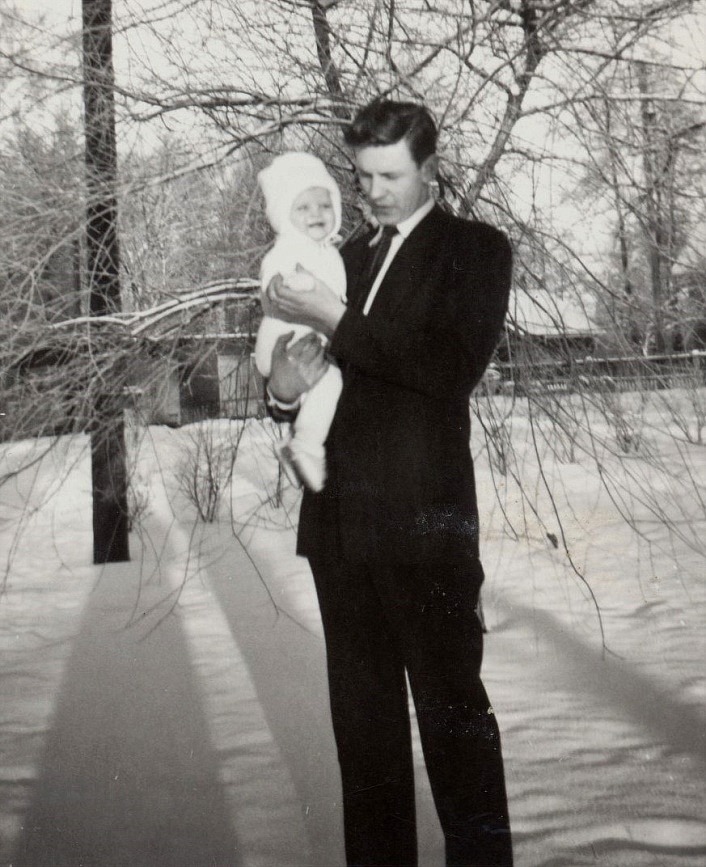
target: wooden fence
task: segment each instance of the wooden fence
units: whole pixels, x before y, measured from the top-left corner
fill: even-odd
[[[690,388],[706,386],[706,351],[693,351],[689,353],[662,355],[572,359],[497,363],[493,367],[498,373],[486,379],[486,391],[497,393],[529,394],[541,390],[556,393],[568,393],[580,391],[640,391],[673,388]]]

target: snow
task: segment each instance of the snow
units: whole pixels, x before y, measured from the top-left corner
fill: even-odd
[[[101,567],[91,565],[88,442],[82,437],[5,444],[1,459],[3,474],[38,459],[0,487],[0,544],[9,569],[0,603],[0,865],[54,865],[330,865],[343,863],[338,772],[328,715],[323,640],[313,586],[306,562],[293,555],[298,493],[286,486],[277,505],[276,426],[250,420],[240,443],[231,496],[213,525],[200,524],[178,489],[176,473],[198,425],[178,430],[150,427],[139,444],[131,437],[135,478],[148,506],[131,541],[132,562]],[[621,396],[640,433],[638,448],[622,453],[606,414],[594,413],[559,447],[544,418],[531,421],[527,407],[502,398],[478,406],[486,422],[491,408],[506,419],[511,447],[505,474],[476,421],[473,442],[483,523],[484,605],[488,628],[483,675],[503,737],[517,864],[523,867],[582,865],[698,865],[706,863],[704,677],[706,598],[704,568],[706,448],[680,439],[658,394],[647,405],[635,396]],[[420,864],[443,863],[441,836],[417,744]],[[234,442],[240,422],[212,423],[221,442]]]

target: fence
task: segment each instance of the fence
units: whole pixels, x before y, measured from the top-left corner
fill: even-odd
[[[582,391],[642,391],[682,387],[687,388],[706,386],[706,352],[696,352],[667,355],[572,359],[526,363],[495,363],[489,369],[481,386],[486,394],[504,393],[522,395],[535,393],[539,390],[560,394]],[[249,353],[239,354],[219,353],[216,362],[208,375],[210,399],[206,400],[203,388],[195,388],[196,380],[192,380],[189,398],[182,386],[180,415],[182,424],[210,417],[241,417],[264,415],[263,384]]]
[[[640,391],[684,387],[692,388],[706,385],[706,351],[693,351],[689,353],[662,355],[572,359],[497,363],[494,367],[499,375],[495,377],[493,391],[527,395],[539,389],[556,393],[567,393],[585,390]]]

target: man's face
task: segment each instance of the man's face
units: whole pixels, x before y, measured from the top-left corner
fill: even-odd
[[[290,213],[290,219],[294,227],[316,241],[324,241],[332,232],[335,225],[335,218],[332,200],[329,191],[322,187],[311,187],[303,191],[294,199]]]
[[[435,176],[437,162],[434,154],[418,165],[412,156],[406,139],[393,144],[365,146],[355,149],[354,157],[360,184],[375,217],[383,225],[396,225],[408,218],[429,198],[429,185]]]

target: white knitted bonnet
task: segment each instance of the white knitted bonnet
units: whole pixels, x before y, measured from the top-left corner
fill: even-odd
[[[330,237],[337,235],[341,225],[341,196],[338,186],[320,159],[309,153],[303,152],[287,152],[274,158],[271,164],[258,174],[258,182],[265,198],[267,218],[277,234],[297,232],[290,220],[290,214],[293,203],[297,196],[305,190],[314,187],[322,187],[330,192],[334,214],[334,226]]]

